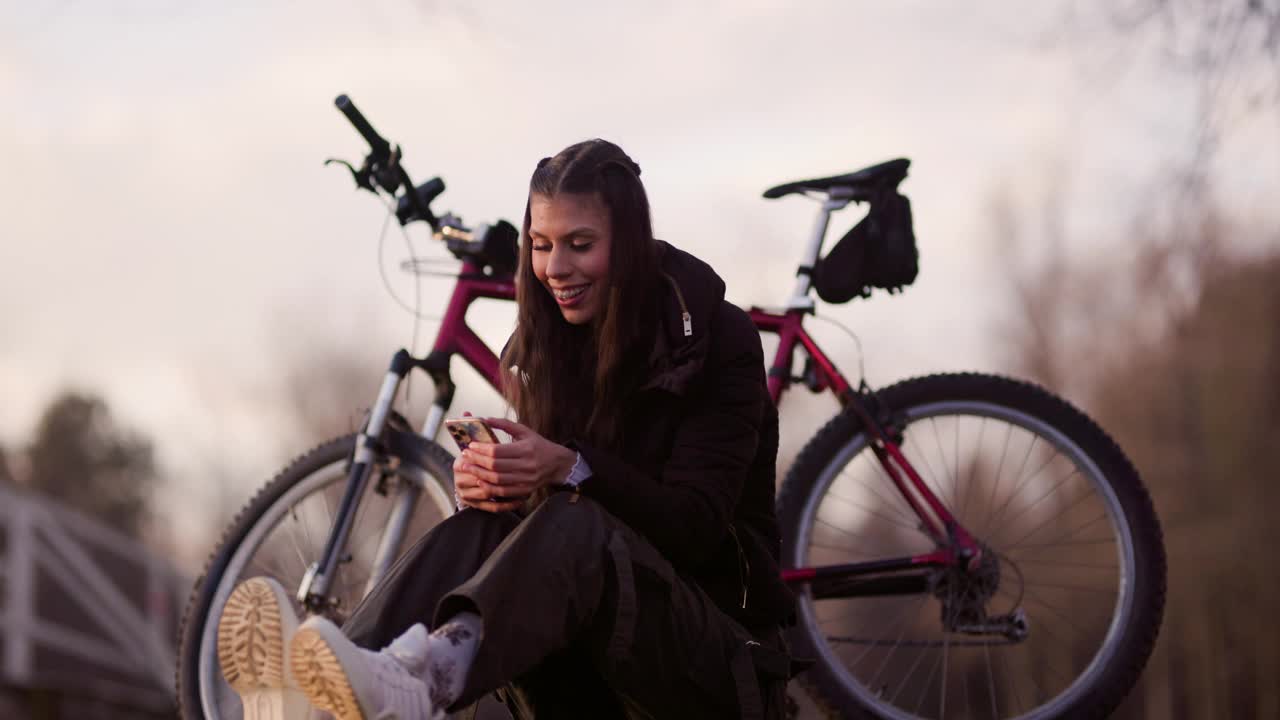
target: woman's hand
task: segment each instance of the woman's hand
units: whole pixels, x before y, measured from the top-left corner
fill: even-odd
[[[486,423],[511,435],[513,441],[505,443],[472,442],[454,462],[455,491],[462,505],[492,512],[500,512],[517,509],[530,494],[547,485],[561,482],[568,476],[577,456],[572,450],[550,441],[523,425],[500,418],[485,418]]]

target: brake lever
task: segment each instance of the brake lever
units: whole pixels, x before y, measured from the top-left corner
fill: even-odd
[[[377,194],[377,192],[371,181],[372,173],[367,162],[360,170],[356,170],[348,161],[336,158],[329,158],[324,161],[324,166],[329,166],[332,162],[345,166],[350,172],[358,188]]]

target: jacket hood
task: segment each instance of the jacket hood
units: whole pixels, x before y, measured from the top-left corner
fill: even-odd
[[[660,283],[661,299],[657,307],[660,314],[654,346],[650,356],[650,378],[641,388],[663,390],[679,395],[683,394],[690,380],[701,370],[706,358],[710,341],[710,324],[725,295],[725,282],[707,263],[659,239],[660,268],[664,282]]]

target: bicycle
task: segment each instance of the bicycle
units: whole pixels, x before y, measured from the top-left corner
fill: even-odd
[[[1162,619],[1166,562],[1159,525],[1147,492],[1120,448],[1087,416],[1041,388],[1016,380],[981,374],[932,375],[899,382],[879,391],[850,383],[804,328],[803,319],[814,312],[813,278],[832,213],[854,202],[871,201],[906,177],[906,159],[852,173],[778,186],[766,198],[799,192],[824,201],[791,297],[781,310],[749,309],[757,328],[780,337],[767,385],[775,404],[794,383],[835,395],[843,407],[803,448],[781,484],[777,512],[783,535],[783,578],[798,591],[797,623],[789,635],[796,655],[815,659],[799,680],[827,713],[863,717],[1082,717],[1108,714],[1131,688],[1151,651]],[[419,534],[454,511],[450,453],[433,441],[454,397],[450,360],[458,355],[497,388],[499,359],[465,322],[466,310],[478,298],[513,300],[518,231],[505,221],[468,228],[455,216],[436,217],[429,205],[446,187],[438,177],[415,187],[401,162],[401,151],[379,135],[345,95],[335,102],[372,148],[360,169],[346,163],[359,189],[396,195],[399,223],[426,222],[462,265],[432,350],[423,358],[396,351],[363,429],[320,445],[297,459],[259,491],[226,530],[186,606],[176,685],[183,718],[237,717],[240,705],[217,669],[214,621],[232,588],[246,577],[266,573],[295,588],[302,609],[340,616],[349,611]],[[434,382],[433,403],[419,432],[392,408],[401,383],[416,368]],[[802,374],[793,375],[795,349],[806,353]]]

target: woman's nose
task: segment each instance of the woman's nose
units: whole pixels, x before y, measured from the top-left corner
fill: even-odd
[[[566,253],[557,245],[551,249],[546,271],[549,278],[560,278],[567,277],[572,271],[572,266]]]

